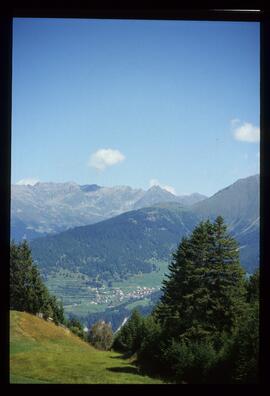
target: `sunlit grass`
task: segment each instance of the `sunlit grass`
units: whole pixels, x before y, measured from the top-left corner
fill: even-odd
[[[122,358],[119,353],[113,352],[98,351],[72,333],[68,333],[63,329],[51,323],[26,313],[11,311],[11,333],[10,356],[11,383],[50,383],[121,384],[161,384],[162,381],[145,376],[140,375],[136,366],[128,360]]]

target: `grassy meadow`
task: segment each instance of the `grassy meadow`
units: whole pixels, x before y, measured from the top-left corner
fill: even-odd
[[[163,384],[161,380],[148,377],[140,374],[137,367],[133,364],[131,359],[125,359],[118,353],[111,351],[101,351],[97,350],[67,330],[37,317],[24,312],[11,311],[10,316],[10,383],[43,383],[66,384]]]

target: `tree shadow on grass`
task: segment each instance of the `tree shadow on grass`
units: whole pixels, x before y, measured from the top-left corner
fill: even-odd
[[[111,359],[124,359],[128,358],[128,356],[124,354],[122,354],[118,356],[110,356]]]
[[[121,360],[129,359],[134,356],[134,353],[121,353],[120,355],[116,356],[110,356],[110,358],[115,359],[123,359]]]
[[[139,375],[139,372],[137,368],[135,367],[128,366],[124,366],[122,367],[117,367],[107,368],[108,371],[122,373],[135,374]]]

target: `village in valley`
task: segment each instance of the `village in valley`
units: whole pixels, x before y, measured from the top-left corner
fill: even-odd
[[[99,288],[93,287],[88,287],[90,293],[91,299],[88,303],[96,305],[101,304],[106,304],[109,308],[121,303],[126,302],[130,300],[134,300],[143,299],[159,289],[158,288],[137,286],[135,289],[121,289],[120,287],[116,287],[108,289],[104,287]],[[76,304],[74,302],[74,307]]]

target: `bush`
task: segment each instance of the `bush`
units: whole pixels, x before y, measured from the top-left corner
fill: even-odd
[[[234,339],[233,351],[231,359],[234,363],[233,377],[233,381],[237,383],[258,383],[258,379],[259,341],[259,305],[258,301],[251,305],[244,318]]]
[[[142,329],[142,342],[140,347],[137,352],[138,363],[139,363],[141,368],[145,371],[153,374],[158,373],[166,374],[168,368],[164,359],[164,351],[166,348],[166,335],[163,331],[158,321],[157,321],[151,315],[144,319]]]
[[[109,324],[103,321],[99,321],[93,325],[89,333],[89,335],[88,339],[91,344],[98,349],[104,350],[108,350],[111,348],[113,341],[113,334],[111,324]]]
[[[209,374],[211,370],[216,364],[218,357],[216,352],[210,342],[186,342],[173,340],[171,344],[165,352],[165,359],[167,364],[171,371],[170,375],[172,379],[179,383],[208,383],[209,379]]]

